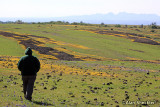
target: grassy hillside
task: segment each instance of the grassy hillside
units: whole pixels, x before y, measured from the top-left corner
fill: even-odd
[[[113,35],[109,34],[101,34],[93,32],[89,32],[88,28],[94,30],[99,28],[97,27],[91,26],[90,28],[83,26],[76,28],[73,26],[67,26],[57,25],[53,26],[49,25],[29,25],[21,24],[23,25],[18,25],[12,24],[14,25],[2,25],[4,26],[0,28],[3,30],[6,31],[11,31],[12,33],[25,34],[35,35],[41,37],[46,37],[50,39],[54,39],[55,42],[58,42],[56,43],[49,43],[45,42],[45,46],[48,46],[54,48],[64,48],[67,50],[78,53],[85,54],[93,55],[106,58],[120,59],[125,60],[129,57],[137,59],[146,60],[159,60],[160,54],[160,50],[158,45],[153,45],[141,43],[134,42],[129,39],[121,37],[117,37]],[[125,33],[126,32],[130,32],[132,30],[125,28],[114,28],[115,31],[122,31],[122,29],[126,29]],[[86,49],[78,48],[72,45],[72,44],[76,45],[80,45],[88,48],[90,49]],[[142,30],[144,37],[147,33],[148,35],[147,29],[145,33],[143,28]],[[158,38],[159,33],[156,33],[153,35],[157,35],[156,40],[158,40],[159,36]],[[98,30],[106,30],[104,29],[106,28],[102,29],[102,28]],[[86,30],[81,30],[83,29],[88,29]],[[138,33],[141,34],[143,34],[142,33]]]
[[[0,48],[0,55],[16,56],[20,56],[24,54],[24,52],[22,51],[24,51],[21,46],[17,43],[17,41],[12,39],[1,36],[0,37],[0,45],[1,43]]]
[[[0,87],[1,89],[0,93],[1,97],[0,102],[0,106],[31,106],[35,107],[44,106],[54,106],[59,107],[64,106],[77,106],[81,107],[94,106],[124,106],[128,107],[133,106],[151,106],[155,107],[160,105],[159,96],[159,89],[160,77],[159,73],[160,55],[160,46],[159,42],[160,38],[160,32],[157,28],[153,33],[150,28],[136,28],[130,25],[127,29],[123,27],[119,28],[113,26],[115,25],[110,25],[110,27],[100,27],[96,25],[92,26],[80,26],[66,25],[36,24],[0,24],[0,73],[1,71],[0,80]],[[30,47],[33,49],[34,55],[38,57],[41,63],[41,69],[37,76],[37,78],[34,89],[33,98],[33,103],[23,99],[21,75],[17,68],[17,63],[20,57],[24,55],[24,51],[26,47]],[[128,104],[128,101],[132,101],[132,104]]]

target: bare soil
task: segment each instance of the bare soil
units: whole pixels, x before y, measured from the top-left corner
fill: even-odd
[[[16,39],[18,41],[19,41],[20,44],[25,46],[25,48],[30,47],[34,50],[40,52],[38,53],[46,55],[50,55],[54,56],[60,60],[75,61],[80,61],[82,60],[78,58],[74,58],[74,56],[64,52],[60,51],[57,50],[50,47],[47,47],[39,46],[40,44],[44,44],[44,43],[33,39],[32,37],[42,38],[50,40],[48,39],[50,38],[43,37],[32,35],[22,35],[6,32],[4,32],[0,31],[0,35],[2,35],[6,37],[10,37]],[[57,53],[56,55],[53,53]]]
[[[118,34],[125,35],[126,38],[129,39],[133,40],[135,42],[148,44],[153,45],[160,45],[160,43],[158,43],[158,42],[151,39],[150,37],[141,35],[139,34],[132,33],[128,33],[116,31],[111,30],[113,31],[107,30],[88,30],[99,34],[112,35],[119,37],[123,37]]]

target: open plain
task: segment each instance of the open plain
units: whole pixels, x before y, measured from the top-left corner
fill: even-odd
[[[68,106],[88,107],[96,106],[115,107],[139,107],[143,106],[152,107],[156,107],[160,106],[160,33],[160,29],[152,29],[147,26],[141,28],[138,26],[126,26],[116,27],[113,25],[106,26],[94,25],[67,25],[45,24],[0,24],[0,89],[0,106],[9,107],[23,107],[28,106],[32,107],[47,106],[64,107]],[[27,47],[31,47],[33,49],[34,55],[40,59],[41,65],[41,69],[38,73],[34,88],[33,97],[32,103],[24,99],[22,88],[22,83],[20,71],[18,71],[17,66],[20,57],[24,56],[24,52]]]

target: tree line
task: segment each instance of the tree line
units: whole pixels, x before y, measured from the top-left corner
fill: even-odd
[[[83,21],[77,22],[73,22],[71,23],[67,21],[57,21],[43,22],[24,22],[21,20],[17,20],[15,21],[8,21],[6,22],[0,21],[1,24],[51,24],[66,25],[93,25],[95,24],[84,23]],[[160,28],[159,24],[158,26],[156,22],[153,22],[149,25],[148,26],[149,28],[154,29],[160,29]],[[99,27],[108,27],[111,25],[105,24],[102,22],[103,23],[99,24]],[[115,24],[117,25],[112,25],[113,28],[113,26],[116,27],[120,27],[118,28],[122,27],[123,26],[121,24]],[[144,27],[143,23],[142,25],[139,25],[139,28],[144,28]],[[134,25],[130,27],[137,28],[137,27],[138,26]],[[128,28],[128,25],[123,25],[124,26],[123,27]]]
[[[73,22],[71,23],[67,21],[57,21],[43,22],[23,22],[22,20],[19,20],[15,21],[8,21],[6,22],[0,21],[1,24],[53,24],[66,25],[92,25],[88,23],[86,23],[82,22],[84,21],[77,22]]]
[[[112,27],[115,26],[113,27],[122,28],[120,27],[129,28],[127,27],[134,28],[139,28],[137,27],[141,28],[144,28],[148,25],[144,26],[143,24],[139,25],[129,25],[131,26],[126,25],[116,24],[114,25],[112,25]],[[160,28],[159,24],[158,26],[156,22],[153,22],[149,25],[148,26],[149,28],[154,29],[160,29]],[[100,25],[100,27],[108,27],[111,26],[103,23],[103,21]]]

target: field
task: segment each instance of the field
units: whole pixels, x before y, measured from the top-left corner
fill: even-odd
[[[98,25],[90,25],[86,26],[78,25],[63,25],[41,24],[0,24],[0,89],[0,106],[12,107],[17,106],[21,107],[25,106],[29,107],[49,106],[64,107],[68,106],[89,107],[95,106],[116,107],[126,107],[135,106],[139,107],[143,106],[152,107],[156,107],[160,106],[160,72],[159,68],[160,62],[160,29],[155,29],[153,30],[147,26],[140,28],[138,26],[118,27],[111,25],[107,27],[101,27]],[[40,59],[41,65],[41,69],[38,73],[34,88],[33,97],[33,102],[26,101],[23,96],[21,75],[17,68],[17,64],[21,56],[24,56],[24,52],[27,47],[31,47],[33,49],[34,55]]]

